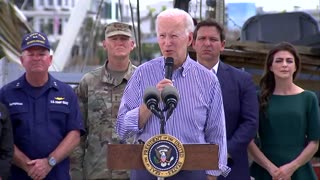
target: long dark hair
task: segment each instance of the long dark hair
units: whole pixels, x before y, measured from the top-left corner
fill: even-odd
[[[295,66],[296,66],[296,70],[293,74],[293,79],[295,79],[301,67],[301,60],[299,55],[297,51],[293,45],[287,42],[283,42],[279,44],[278,44],[269,51],[266,58],[264,68],[264,73],[260,81],[260,86],[261,92],[259,98],[260,106],[260,110],[264,112],[268,106],[268,102],[270,97],[274,91],[275,87],[275,80],[274,74],[271,70],[270,72],[270,66],[271,68],[274,58],[274,56],[277,52],[282,51],[286,51],[290,53],[294,56]]]

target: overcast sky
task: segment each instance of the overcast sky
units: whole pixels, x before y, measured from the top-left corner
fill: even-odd
[[[284,11],[282,10],[292,11],[294,8],[294,6],[298,6],[302,8],[300,9],[314,9],[318,8],[319,10],[319,6],[320,0],[225,0],[226,3],[241,2],[254,2],[256,5],[256,7],[263,7],[264,11]]]
[[[285,10],[288,11],[292,11],[294,8],[294,6],[298,6],[302,9],[314,9],[318,8],[319,9],[320,0],[225,0],[225,3],[244,2],[252,2],[256,4],[256,7],[263,7],[264,11],[281,11]],[[152,6],[155,2],[164,1],[169,1],[173,2],[173,0],[158,0],[154,1],[150,0],[143,0],[138,2],[140,2],[140,8],[142,9],[148,5]],[[200,0],[190,0],[193,2],[200,2]],[[131,4],[136,2],[135,0],[131,0]],[[205,2],[205,0],[201,1]]]

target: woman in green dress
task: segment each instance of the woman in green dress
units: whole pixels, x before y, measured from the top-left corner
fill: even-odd
[[[299,71],[301,65],[300,58],[295,48],[290,43],[280,43],[269,51],[265,64],[264,74],[260,82],[260,92],[259,96],[260,108],[260,115],[258,136],[259,146],[253,141],[249,145],[248,150],[253,158],[254,162],[251,167],[251,176],[258,180],[315,180],[317,179],[310,162],[309,162],[318,149],[320,136],[320,119],[318,101],[315,93],[305,90],[298,86],[293,82]]]

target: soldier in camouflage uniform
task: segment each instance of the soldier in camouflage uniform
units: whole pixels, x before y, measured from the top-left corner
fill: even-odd
[[[106,26],[105,35],[105,39],[103,45],[108,55],[106,63],[101,67],[84,75],[79,85],[75,90],[79,97],[80,106],[84,115],[85,125],[88,134],[83,138],[80,147],[75,150],[71,158],[71,173],[72,179],[77,180],[86,179],[84,180],[99,179],[129,179],[128,171],[112,171],[107,169],[107,165],[106,152],[108,143],[114,144],[121,143],[115,131],[115,127],[118,110],[124,89],[135,68],[131,63],[129,56],[130,52],[134,49],[134,42],[132,38],[132,27],[127,24],[116,22]]]

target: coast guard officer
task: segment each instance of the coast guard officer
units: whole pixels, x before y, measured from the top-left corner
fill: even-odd
[[[14,142],[14,149],[13,164],[11,170],[11,179],[23,180],[28,179],[53,179],[66,180],[70,179],[69,172],[69,163],[68,156],[78,144],[80,140],[80,135],[84,133],[82,120],[78,104],[77,98],[70,86],[61,82],[53,77],[47,72],[52,62],[52,57],[50,54],[50,45],[47,36],[39,31],[24,35],[21,46],[22,53],[20,59],[25,72],[21,77],[3,87],[0,91],[0,101],[8,108],[12,123]]]

